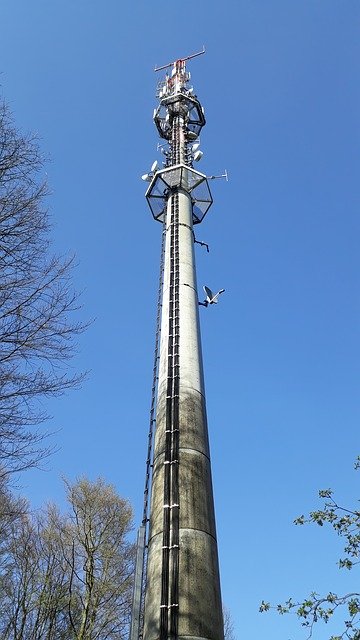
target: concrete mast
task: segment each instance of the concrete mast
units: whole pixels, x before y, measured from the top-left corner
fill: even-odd
[[[207,425],[199,321],[199,310],[194,253],[194,237],[193,225],[201,222],[212,202],[207,177],[192,168],[195,152],[194,144],[205,122],[203,110],[189,83],[190,75],[186,70],[186,58],[173,63],[171,72],[159,86],[159,105],[153,116],[160,136],[165,140],[165,167],[143,177],[151,180],[146,196],[155,219],[163,223],[163,239],[160,324],[161,329],[156,358],[158,362],[157,373],[156,424],[153,450],[149,458],[147,480],[151,468],[151,498],[146,550],[142,543],[147,526],[148,485],[145,492],[145,508],[143,526],[140,531],[139,562],[144,551],[146,559],[141,587],[135,587],[131,640],[143,636],[144,640],[193,639],[223,640],[223,623]],[[144,602],[138,592],[145,590]]]

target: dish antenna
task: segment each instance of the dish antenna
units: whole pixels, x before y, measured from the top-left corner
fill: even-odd
[[[141,176],[141,178],[142,180],[150,182],[154,176],[158,168],[158,162],[156,159],[151,166],[149,173],[146,173]]]
[[[195,152],[199,149],[200,143],[199,142],[195,143],[192,147],[192,151]]]
[[[197,150],[194,154],[194,161],[200,161],[201,157],[202,159],[203,153],[201,150]]]

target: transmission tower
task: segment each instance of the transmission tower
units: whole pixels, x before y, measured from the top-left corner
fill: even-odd
[[[154,112],[154,122],[163,144],[159,145],[164,157],[163,167],[154,162],[150,172],[141,177],[150,182],[146,195],[153,217],[162,224],[162,242],[157,324],[143,518],[138,537],[136,571],[130,640],[145,640],[192,639],[223,640],[223,625],[216,535],[199,324],[199,310],[194,253],[194,225],[201,223],[213,201],[206,176],[193,168],[193,163],[201,158],[198,137],[205,122],[204,111],[190,84],[190,74],[186,69],[186,61],[202,52],[154,70],[166,70],[165,79],[159,83],[157,94],[160,103]],[[206,306],[218,300],[207,287]]]

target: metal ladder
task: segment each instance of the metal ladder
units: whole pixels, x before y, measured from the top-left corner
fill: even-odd
[[[143,514],[142,523],[138,530],[136,559],[130,634],[130,640],[138,640],[143,637],[143,621],[147,566],[147,547],[149,531],[149,506],[150,490],[152,475],[153,459],[153,444],[156,421],[155,417],[158,375],[160,343],[161,333],[161,316],[164,275],[164,261],[166,232],[165,221],[162,232],[161,253],[159,280],[156,325],[156,334],[155,341],[151,398],[149,424],[147,456],[146,463]]]

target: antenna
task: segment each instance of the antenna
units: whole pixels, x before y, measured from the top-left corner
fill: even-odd
[[[155,72],[166,69],[173,66],[177,62],[184,62],[191,59],[199,56],[205,53],[205,47],[203,44],[203,48],[202,51],[192,54],[188,56],[174,61],[162,66],[158,67],[155,66],[154,70]]]
[[[219,175],[215,175],[207,176],[208,179],[212,179],[225,178],[227,182],[229,180],[228,178],[228,174],[226,169],[225,169],[223,174]]]

